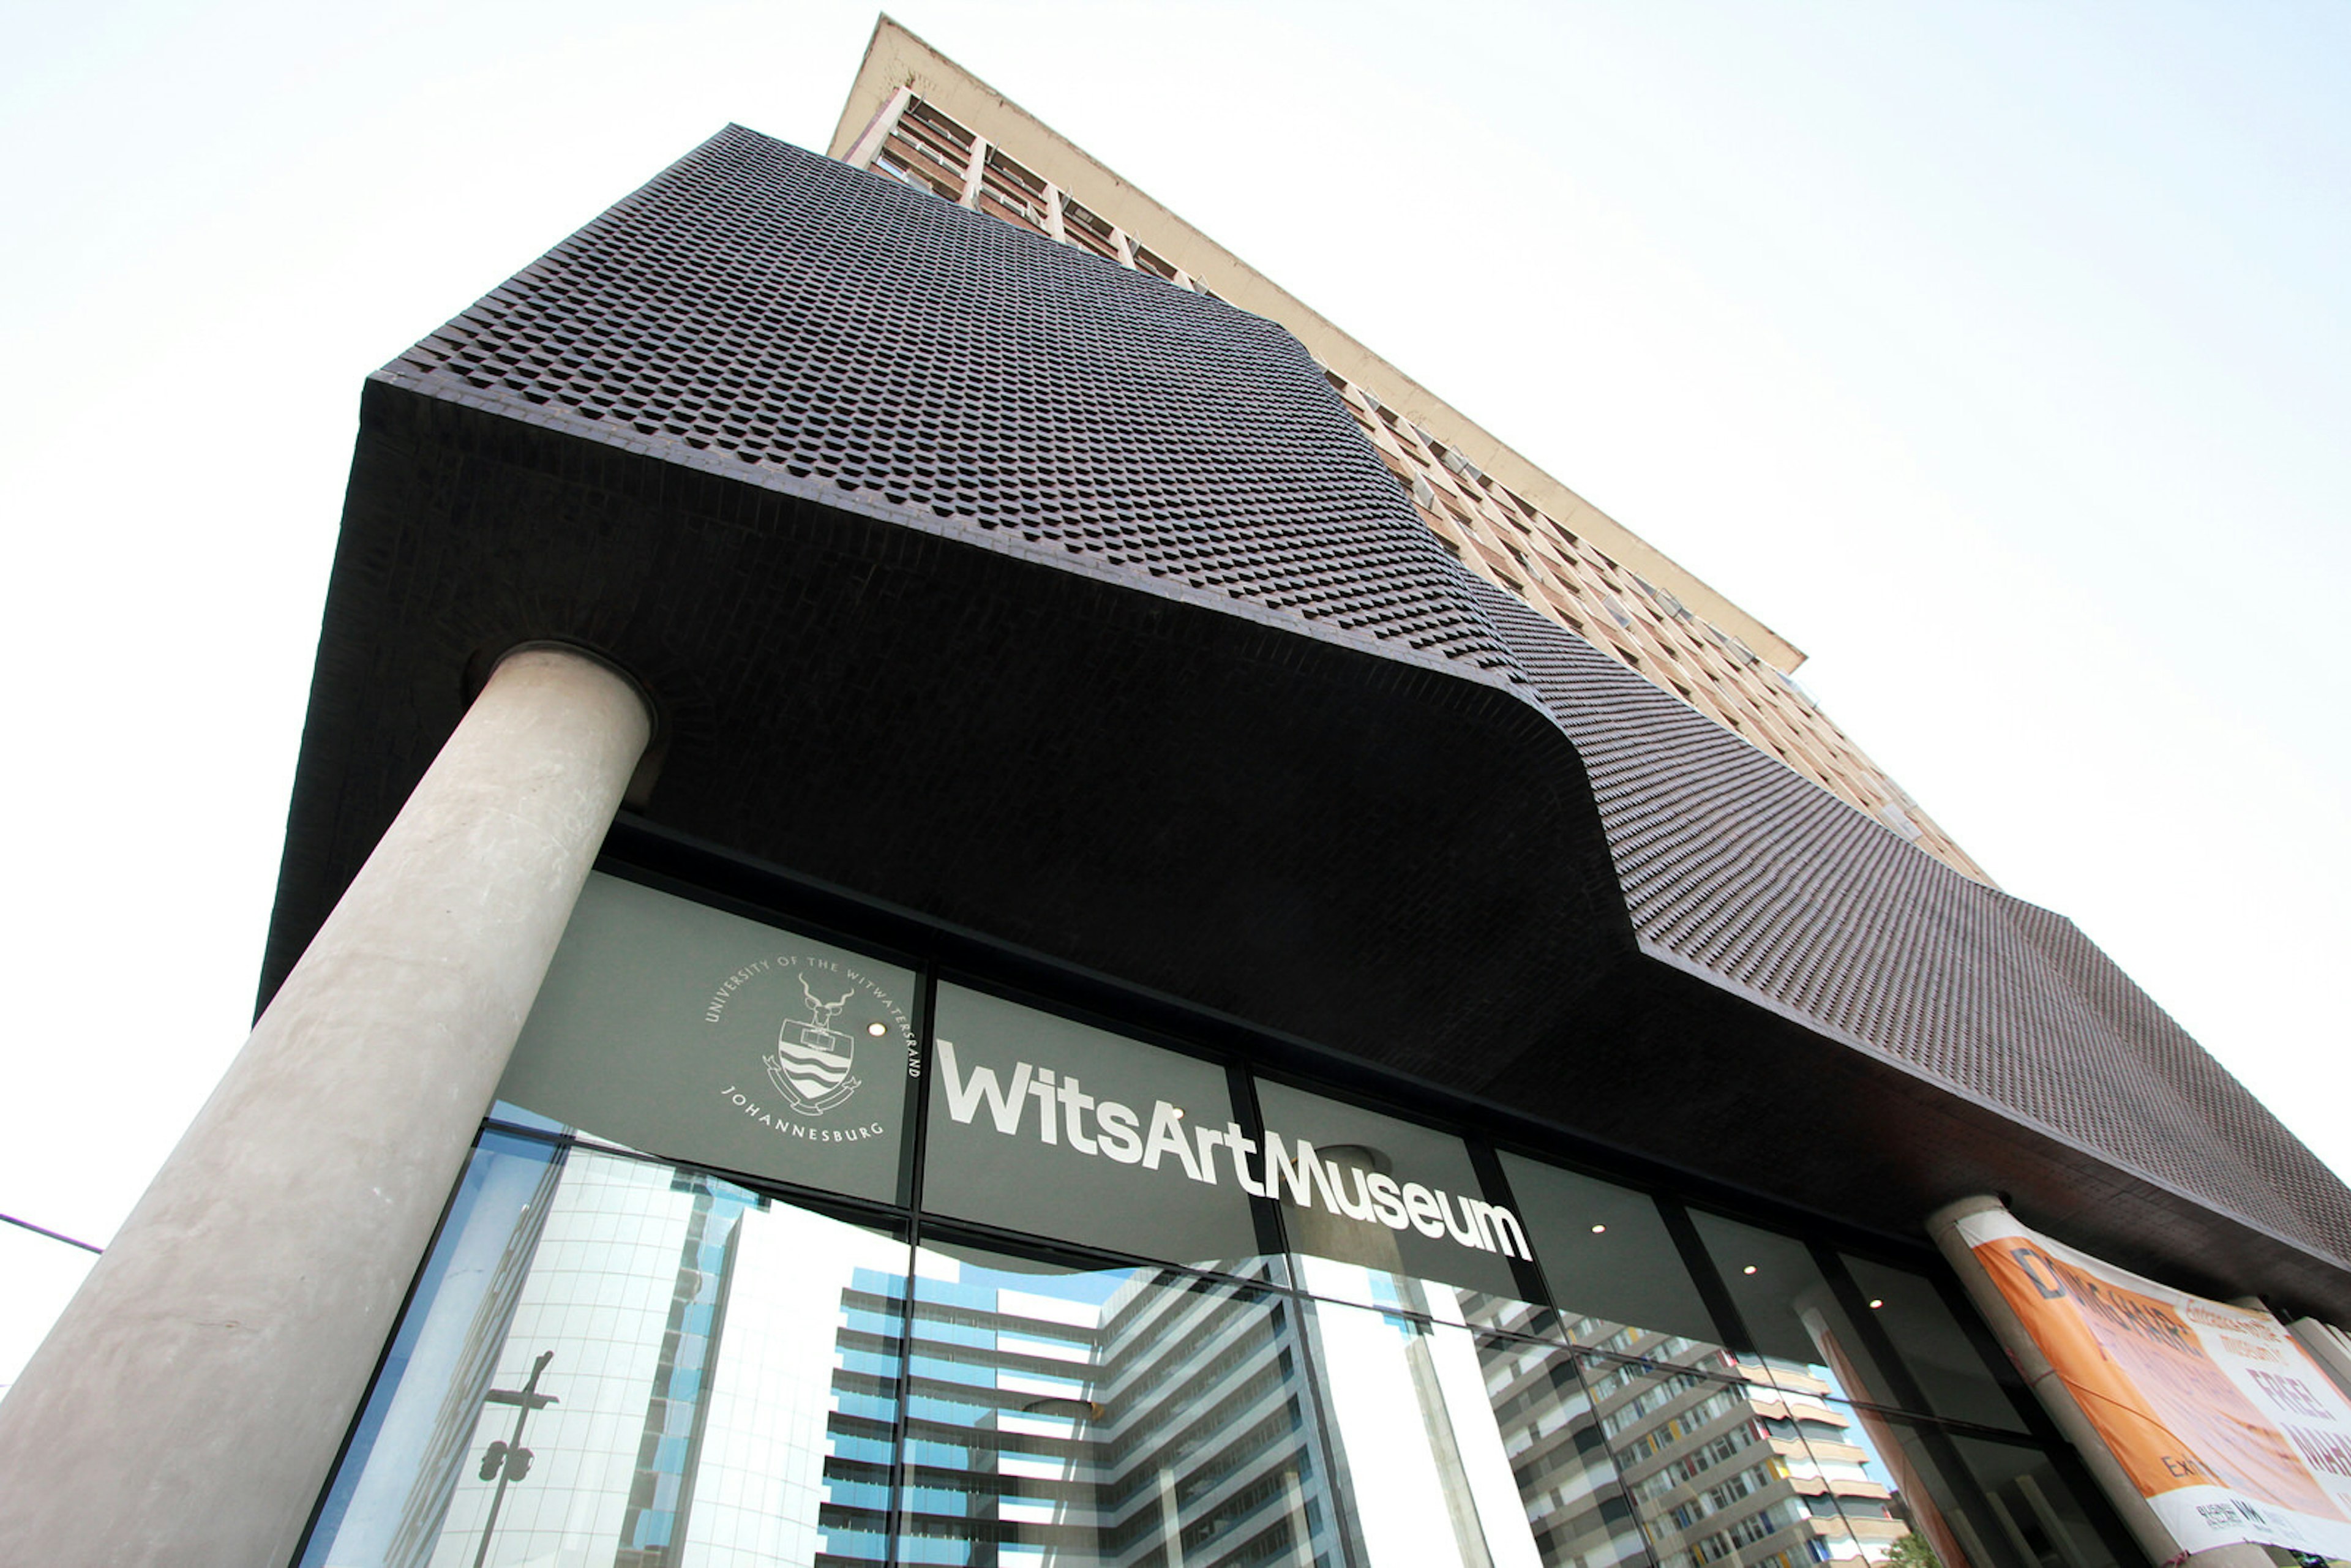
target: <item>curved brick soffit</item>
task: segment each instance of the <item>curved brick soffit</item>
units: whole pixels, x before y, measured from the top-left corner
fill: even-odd
[[[380,373],[380,378],[821,501],[877,502],[1364,635],[1517,684],[1517,671],[1462,573],[1413,514],[1296,340],[1273,323],[750,131],[731,126]]]
[[[2067,919],[1966,878],[1498,591],[1490,609],[1531,679],[1576,745],[1591,776],[1637,933],[1645,949],[1992,1103],[2265,1228],[2351,1260],[2351,1192]]]
[[[1420,523],[1298,343],[1275,324],[740,128],[729,127],[379,374],[393,383],[772,488],[1067,553],[1067,561],[1316,623],[1315,631],[1534,695],[1584,758],[1635,928],[1646,949],[2277,1232],[2351,1260],[2351,1193],[2067,921],[1966,879],[1461,569]]]

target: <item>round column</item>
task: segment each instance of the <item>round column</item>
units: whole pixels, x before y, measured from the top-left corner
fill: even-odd
[[[651,733],[639,690],[598,660],[542,645],[517,651],[501,664],[262,1017],[238,1056],[0,1408],[0,1531],[12,1559],[54,1565],[213,1564],[275,1568],[289,1558],[367,1385],[605,832]]]
[[[2287,1322],[2288,1331],[2336,1385],[2346,1396],[2351,1396],[2351,1336],[2330,1324],[2312,1317],[2304,1317]]]

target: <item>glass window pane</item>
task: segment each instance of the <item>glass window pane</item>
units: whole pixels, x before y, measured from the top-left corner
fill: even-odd
[[[1272,1291],[1156,1268],[1076,1270],[932,1242],[919,1253],[910,1368],[904,1562],[949,1564],[1276,1563],[1340,1568],[1344,1560],[1291,1297]]]
[[[1882,1562],[1911,1530],[1899,1498],[1894,1474],[1880,1458],[1882,1437],[1872,1416],[1863,1408],[1792,1393],[1774,1398],[1759,1393],[1756,1402],[1766,1429],[1784,1443],[1795,1489],[1802,1494],[1831,1559]]]
[[[883,1200],[895,1197],[913,1054],[911,971],[599,873],[590,877],[498,1090],[498,1098],[606,1141],[700,1165]]]
[[[1371,1305],[1431,1312],[1458,1322],[1462,1312],[1451,1286],[1506,1298],[1519,1294],[1510,1259],[1527,1256],[1526,1235],[1516,1216],[1488,1202],[1461,1140],[1402,1120],[1262,1080],[1256,1088],[1265,1125],[1265,1147],[1255,1169],[1281,1201],[1292,1250],[1341,1267],[1302,1262],[1300,1275],[1311,1290]],[[1397,1290],[1366,1283],[1373,1276],[1401,1281]]]
[[[1586,1568],[1646,1564],[1650,1561],[1646,1541],[1617,1475],[1575,1354],[1562,1344],[1534,1343],[1494,1333],[1480,1333],[1476,1340],[1488,1397],[1538,1553],[1545,1564],[1583,1564]]]
[[[1759,1377],[1797,1394],[1851,1398],[1894,1406],[1902,1404],[1849,1321],[1807,1246],[1795,1239],[1693,1209],[1693,1221],[1762,1359],[1753,1370]]]
[[[1606,1445],[1660,1561],[1687,1562],[1693,1545],[1765,1505],[1786,1503],[1787,1488],[1764,1497],[1761,1488],[1786,1480],[1782,1459],[1786,1448],[1767,1438],[1747,1385],[1694,1370],[1589,1354],[1579,1358],[1594,1411],[1597,1437]],[[1788,1521],[1782,1506],[1770,1517],[1775,1529]],[[1718,1520],[1711,1517],[1735,1501],[1738,1509]],[[1710,1506],[1708,1492],[1720,1494]]]
[[[1966,1437],[1954,1437],[1953,1443],[1995,1529],[2028,1568],[2115,1568],[2116,1555],[2091,1521],[2093,1508],[2104,1514],[2103,1500],[2085,1500],[2064,1478],[2048,1454],[2036,1448]]]
[[[2036,1447],[1965,1437],[1889,1414],[1855,1407],[1839,1410],[1850,1422],[1854,1443],[1869,1450],[1868,1473],[1884,1483],[1889,1522],[1874,1525],[1879,1538],[1886,1540],[1884,1559],[1898,1568],[2116,1568],[2116,1558],[2092,1518],[2108,1519],[2102,1500],[2083,1498],[2067,1483],[2047,1452]],[[1839,1487],[1856,1532],[1873,1528],[1855,1487]]]
[[[1676,1369],[1620,1364],[1588,1356],[1585,1370],[1604,1432],[1661,1562],[1784,1567],[1813,1562],[1886,1563],[1912,1527],[1893,1474],[1878,1458],[1877,1417],[1856,1407],[1754,1382],[1709,1383]]]
[[[1848,1257],[1844,1260],[1876,1325],[1886,1333],[1912,1379],[1919,1385],[1928,1409],[1935,1414],[2020,1432],[2025,1429],[2017,1406],[1930,1281],[1912,1272],[1870,1260]]]
[[[473,1260],[418,1294],[400,1332],[416,1350],[374,1393],[384,1412],[366,1453],[355,1448],[334,1487],[350,1500],[334,1531],[319,1531],[305,1562],[366,1568],[473,1563],[487,1543],[486,1563],[676,1561],[691,1542],[697,1563],[887,1559],[906,1252],[904,1240],[768,1200],[723,1180],[660,1164],[576,1148],[531,1192],[494,1165],[459,1233],[457,1256]]]
[[[1469,1330],[1325,1301],[1305,1303],[1318,1376],[1360,1561],[1376,1568],[1461,1564],[1466,1568],[1538,1568],[1542,1561],[1500,1425],[1490,1404],[1478,1339]]]
[[[1655,1355],[1663,1352],[1636,1341],[1670,1336],[1711,1344],[1717,1331],[1656,1203],[1650,1196],[1506,1153],[1499,1157],[1554,1302],[1571,1323],[1571,1341],[1601,1343],[1629,1329],[1635,1333],[1609,1348]]]
[[[564,1172],[564,1145],[485,1130],[475,1148],[415,1289],[313,1529],[304,1563],[368,1564],[418,1560],[393,1552],[405,1517],[427,1506],[455,1459],[436,1459],[462,1439],[445,1429],[455,1417],[445,1406],[451,1388],[486,1387],[486,1375],[538,1243],[551,1197]],[[413,1503],[410,1495],[421,1487],[428,1496]]]
[[[928,1110],[924,1203],[926,1210],[1049,1238],[1190,1264],[1238,1269],[1259,1250],[1249,1199],[1234,1169],[1232,1140],[1239,1136],[1222,1067],[944,982],[937,988],[937,1073]]]

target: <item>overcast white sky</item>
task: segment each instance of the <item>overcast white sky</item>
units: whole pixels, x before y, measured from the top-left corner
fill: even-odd
[[[2350,599],[2351,8],[2333,4],[904,4],[899,18],[1686,564],[1813,655],[1801,676],[1837,717],[2009,890],[2071,915],[2340,1171],[2351,1171],[2338,953],[2351,930],[2341,614]],[[0,64],[0,476],[10,690],[5,980],[14,1024],[0,1054],[0,1209],[103,1244],[246,1033],[361,378],[729,120],[822,150],[874,19],[864,4],[429,3],[395,8],[305,5],[19,6]],[[87,1255],[0,1227],[0,1383],[9,1379],[80,1277]]]

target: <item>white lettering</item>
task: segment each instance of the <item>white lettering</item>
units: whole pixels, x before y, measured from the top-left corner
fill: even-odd
[[[1531,1256],[1524,1233],[1514,1215],[1508,1209],[1480,1200],[1472,1202],[1471,1213],[1479,1232],[1481,1246],[1487,1250],[1499,1250],[1504,1256],[1530,1260]]]
[[[1441,1237],[1445,1232],[1441,1204],[1431,1189],[1418,1183],[1405,1183],[1401,1190],[1402,1197],[1413,1227],[1421,1233],[1432,1238]]]
[[[1213,1176],[1204,1177],[1196,1163],[1189,1140],[1185,1136],[1180,1112],[1165,1100],[1156,1103],[1143,1159],[1144,1166],[1155,1170],[1163,1154],[1173,1154],[1183,1166],[1187,1176],[1196,1181],[1213,1181]]]
[[[1447,1233],[1458,1244],[1469,1248],[1491,1250],[1490,1246],[1480,1239],[1472,1205],[1477,1201],[1465,1196],[1457,1197],[1439,1192],[1437,1197]],[[1455,1223],[1454,1213],[1457,1203],[1463,1218],[1459,1226]]]
[[[1283,1181],[1287,1178],[1290,1189],[1288,1200],[1297,1207],[1312,1207],[1311,1174],[1317,1167],[1311,1143],[1301,1141],[1298,1147],[1298,1162],[1293,1163],[1279,1134],[1268,1130],[1265,1138],[1265,1186],[1270,1196],[1280,1199],[1283,1196]]]
[[[1247,1160],[1258,1151],[1257,1143],[1244,1135],[1238,1122],[1228,1124],[1224,1139],[1233,1152],[1232,1162],[1237,1181],[1244,1191],[1253,1197],[1267,1197],[1267,1186],[1250,1178]]]
[[[1368,1221],[1374,1218],[1374,1205],[1366,1191],[1366,1177],[1370,1174],[1359,1166],[1327,1163],[1318,1174],[1318,1184],[1322,1186],[1326,1206],[1356,1221]],[[1352,1174],[1354,1178],[1354,1200],[1351,1203],[1346,1197],[1346,1177]]]
[[[1138,1132],[1138,1115],[1130,1106],[1115,1101],[1102,1101],[1096,1105],[1096,1121],[1101,1152],[1117,1163],[1134,1165],[1143,1158],[1143,1144]]]
[[[957,1123],[970,1124],[984,1098],[998,1132],[1009,1135],[1017,1133],[1029,1096],[1032,1069],[1026,1061],[1016,1064],[1009,1091],[1001,1086],[991,1068],[975,1065],[967,1081],[959,1077],[956,1048],[944,1038],[938,1043],[950,1113]]]
[[[1040,1135],[1042,1142],[1050,1145],[1056,1143],[1056,1128],[1058,1114],[1055,1100],[1054,1074],[1050,1069],[1036,1069],[1029,1091],[1038,1099],[1040,1106]],[[1028,1071],[1028,1063],[1019,1063],[1021,1070]]]
[[[1408,1226],[1431,1239],[1448,1237],[1458,1245],[1520,1259],[1532,1258],[1521,1224],[1509,1210],[1471,1197],[1452,1195],[1369,1169],[1355,1159],[1320,1155],[1308,1139],[1288,1144],[1278,1132],[1263,1134],[1262,1180],[1251,1176],[1250,1162],[1260,1147],[1236,1124],[1186,1130],[1183,1109],[1165,1100],[1155,1102],[1147,1134],[1140,1132],[1141,1116],[1132,1106],[1084,1093],[1079,1081],[1023,1061],[1014,1063],[1008,1083],[990,1067],[976,1065],[966,1075],[954,1043],[941,1038],[938,1048],[950,1114],[957,1124],[972,1124],[984,1104],[998,1134],[1018,1136],[1030,1098],[1039,1103],[1038,1137],[1048,1145],[1066,1141],[1072,1151],[1155,1170],[1171,1157],[1191,1181],[1217,1185],[1217,1149],[1227,1148],[1238,1185],[1251,1197],[1268,1197],[1400,1231]],[[790,1134],[823,1141],[858,1141],[883,1134],[879,1124],[850,1130],[809,1132],[791,1126]],[[731,1085],[721,1095],[771,1125],[775,1122]]]
[[[1069,1145],[1080,1153],[1092,1156],[1097,1151],[1095,1141],[1084,1129],[1082,1124],[1083,1112],[1096,1103],[1093,1097],[1081,1092],[1079,1079],[1067,1075],[1061,1083],[1059,1096],[1066,1116],[1066,1131]]]
[[[1225,1134],[1221,1130],[1202,1126],[1195,1129],[1194,1135],[1197,1145],[1200,1168],[1205,1174],[1205,1180],[1211,1185],[1217,1184],[1216,1164],[1213,1150],[1225,1142]]]

